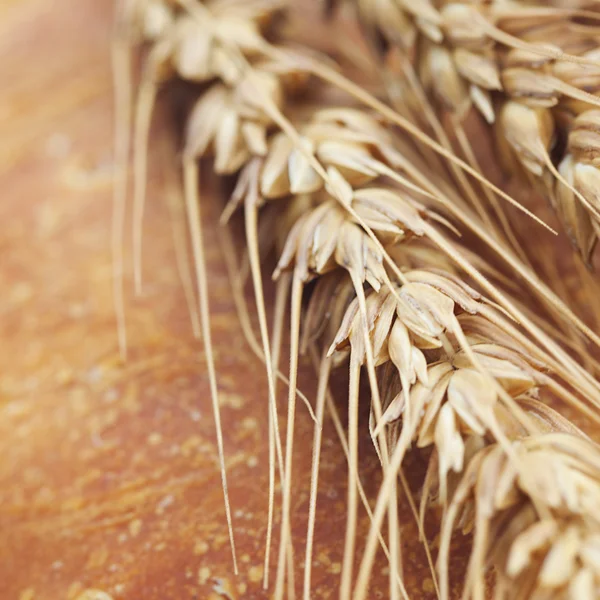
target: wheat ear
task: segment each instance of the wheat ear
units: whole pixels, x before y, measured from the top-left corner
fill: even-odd
[[[502,158],[512,171],[526,176],[554,205],[569,237],[588,265],[598,238],[600,212],[597,196],[597,135],[599,75],[598,24],[600,17],[595,4],[590,10],[557,6],[541,6],[534,2],[492,3],[443,2],[439,7],[424,1],[419,10],[413,10],[408,2],[372,2],[368,0],[358,2],[361,19],[370,30],[379,32],[389,43],[398,45],[417,56],[417,68],[420,80],[442,110],[451,113],[453,126],[458,135],[462,133],[461,123],[472,109],[479,111],[488,123],[494,123],[500,141],[499,150]],[[562,139],[568,142],[556,153],[555,148]]]

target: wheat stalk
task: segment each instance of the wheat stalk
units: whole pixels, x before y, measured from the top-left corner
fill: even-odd
[[[314,462],[318,465],[320,423],[323,413],[330,368],[349,357],[350,379],[348,441],[348,517],[340,596],[350,598],[359,491],[358,462],[358,386],[362,365],[367,367],[372,399],[372,430],[385,474],[355,591],[357,597],[364,597],[382,518],[388,512],[391,595],[407,594],[399,584],[398,517],[395,506],[397,475],[409,443],[436,446],[439,495],[448,510],[445,533],[448,537],[459,492],[470,480],[477,455],[466,461],[467,434],[490,447],[518,474],[520,488],[532,496],[541,493],[516,440],[542,440],[539,419],[571,440],[581,435],[528,397],[541,386],[597,418],[597,412],[567,389],[571,387],[595,407],[600,399],[598,384],[574,361],[488,277],[497,275],[483,260],[470,262],[468,253],[442,231],[451,226],[437,208],[480,235],[493,251],[511,258],[549,308],[567,317],[565,322],[587,331],[504,245],[499,234],[487,237],[478,218],[444,173],[427,177],[414,148],[404,146],[387,122],[346,100],[344,104],[327,102],[327,93],[337,86],[364,100],[364,95],[334,71],[316,67],[308,52],[299,56],[267,42],[262,33],[281,6],[264,0],[247,3],[231,1],[166,3],[141,1],[133,5],[131,24],[151,42],[146,80],[142,84],[137,114],[137,156],[142,158],[157,80],[174,75],[188,81],[209,83],[189,114],[184,155],[185,187],[201,304],[202,328],[211,377],[211,390],[218,430],[218,399],[210,346],[206,276],[203,266],[196,159],[212,154],[214,171],[223,174],[238,172],[236,188],[225,213],[226,218],[243,202],[249,260],[258,308],[262,354],[268,373],[271,459],[277,457],[282,485],[282,523],[275,596],[282,597],[287,574],[289,595],[293,594],[290,534],[290,500],[298,357],[301,343],[321,355]],[[263,297],[259,246],[265,238],[282,249],[275,277],[283,278],[282,290],[291,285],[290,365],[286,446],[284,455],[277,424],[275,376],[278,370],[279,342],[270,344]],[[311,279],[326,283],[334,272],[345,271],[345,290],[332,312],[314,291],[308,311],[302,311],[303,287]],[[276,198],[287,198],[278,218],[281,231],[268,231],[259,239],[259,207]],[[481,544],[475,548],[465,590],[481,590]],[[143,214],[145,167],[142,159],[135,170],[137,227]],[[392,381],[379,382],[377,368],[391,360],[398,372],[399,390],[391,399]],[[295,92],[315,84],[311,72],[326,80],[310,100],[293,101]],[[421,133],[420,142],[452,159],[455,168],[469,168]],[[459,274],[437,270],[436,253],[456,262]],[[465,283],[466,278],[485,289],[502,307],[501,311]],[[310,597],[310,546],[306,550],[304,596]],[[452,491],[446,481],[448,472],[455,472],[460,480]],[[318,466],[314,471],[310,506],[315,506]],[[271,478],[269,520],[273,522],[274,474]],[[429,31],[434,26],[421,14],[416,16]],[[338,330],[328,354],[331,339],[322,332]],[[413,260],[423,263],[420,270],[408,269]],[[266,563],[268,568],[271,528],[269,524]],[[366,97],[373,109],[381,106],[378,100]],[[527,336],[502,311],[517,319]],[[390,120],[404,124],[393,112]],[[385,106],[381,116],[391,117]]]

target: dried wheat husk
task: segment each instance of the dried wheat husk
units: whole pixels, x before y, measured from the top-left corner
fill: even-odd
[[[350,381],[348,439],[348,519],[339,596],[349,598],[354,584],[353,569],[359,491],[358,462],[358,415],[360,374],[364,365],[368,374],[372,407],[372,433],[385,475],[354,593],[363,598],[384,514],[388,516],[391,597],[406,595],[398,566],[397,474],[409,444],[436,447],[438,496],[446,506],[454,506],[461,483],[472,479],[470,465],[479,459],[468,438],[492,449],[522,477],[521,490],[535,498],[539,484],[527,474],[526,461],[516,447],[516,439],[537,440],[544,431],[563,431],[568,441],[582,434],[533,398],[542,387],[596,419],[600,393],[597,382],[512,300],[500,283],[491,283],[483,274],[497,273],[484,259],[471,263],[451,234],[467,222],[500,255],[505,248],[499,236],[486,237],[477,215],[467,209],[447,172],[432,174],[415,166],[423,157],[397,139],[387,120],[349,101],[322,109],[318,89],[309,102],[289,102],[300,87],[313,92],[315,71],[332,86],[338,80],[333,72],[312,68],[307,52],[291,61],[287,50],[271,45],[261,33],[269,16],[281,6],[260,1],[252,11],[235,1],[199,3],[191,1],[162,5],[171,20],[164,28],[152,28],[150,56],[156,48],[167,48],[151,78],[162,72],[206,85],[189,115],[184,152],[185,185],[204,319],[208,315],[200,233],[197,158],[209,156],[217,174],[237,173],[237,184],[225,214],[226,218],[243,202],[249,262],[257,302],[262,348],[257,348],[268,369],[271,456],[278,462],[282,484],[282,522],[275,595],[279,599],[294,588],[290,533],[292,460],[298,362],[301,343],[321,358],[314,453],[315,461],[311,507],[316,500],[320,424],[332,366],[349,364]],[[284,298],[290,292],[290,361],[286,447],[284,455],[277,425],[275,375],[278,371],[279,343],[271,345],[264,306],[260,246],[281,248],[275,276]],[[434,41],[443,33],[434,8],[407,9]],[[285,203],[276,230],[258,229],[263,206],[275,202]],[[474,551],[465,591],[482,588],[481,541]],[[378,382],[377,368],[391,361],[396,368],[400,385],[392,399],[390,381]],[[452,35],[472,49],[484,43],[485,31],[456,29]],[[403,265],[403,248],[423,243],[419,270],[409,268],[415,254],[409,249]],[[558,313],[549,293],[531,275],[526,280]],[[304,597],[310,597],[310,550],[306,548]],[[456,263],[458,271],[446,272],[431,249]],[[302,307],[307,282],[318,280],[306,311]],[[326,302],[329,285],[337,290],[334,307]],[[265,564],[268,568],[271,531],[269,527]],[[270,492],[270,524],[274,499],[274,478]],[[210,346],[208,322],[204,322],[205,345]],[[457,20],[457,14],[447,14],[444,27]],[[449,474],[460,483],[448,486]],[[218,405],[215,387],[212,401]]]

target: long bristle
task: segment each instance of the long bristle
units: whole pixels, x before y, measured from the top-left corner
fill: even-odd
[[[202,335],[206,358],[216,435],[226,515],[234,572],[238,573],[232,518],[228,490],[219,401],[211,335],[207,276],[201,222],[198,190],[199,180],[199,171],[195,162],[186,158],[183,165],[184,177],[184,188],[189,229],[191,238],[198,291],[199,309]]]
[[[113,67],[115,124],[114,145],[115,178],[113,188],[113,203],[112,236],[111,244],[113,277],[113,297],[116,320],[119,353],[122,360],[126,360],[127,352],[126,319],[125,315],[123,251],[127,193],[128,187],[128,173],[131,131],[131,101],[132,97],[131,50],[126,36],[126,16],[124,8],[120,2],[116,8],[116,34],[112,46],[112,63]]]

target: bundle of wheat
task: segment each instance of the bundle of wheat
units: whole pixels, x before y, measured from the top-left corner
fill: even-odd
[[[548,431],[559,431],[565,446],[581,448],[585,436],[534,397],[540,388],[598,420],[600,384],[548,334],[512,295],[506,276],[451,237],[458,228],[472,231],[484,244],[488,255],[503,259],[564,329],[598,340],[507,246],[498,223],[488,232],[489,216],[473,208],[442,163],[439,170],[427,166],[428,153],[439,153],[456,170],[474,170],[325,62],[318,63],[313,50],[285,47],[286,38],[273,41],[268,26],[281,8],[281,2],[230,0],[168,2],[137,0],[126,10],[129,33],[141,32],[151,44],[136,115],[136,239],[141,244],[145,170],[143,157],[152,102],[158,80],[175,77],[205,86],[191,89],[197,99],[189,115],[183,156],[186,197],[216,426],[220,428],[216,378],[212,361],[206,274],[203,262],[197,159],[210,155],[216,174],[237,173],[237,182],[224,219],[243,203],[248,257],[256,299],[262,348],[255,348],[266,364],[269,387],[270,457],[278,463],[282,485],[282,520],[275,597],[293,594],[293,556],[290,536],[292,463],[299,354],[302,345],[317,360],[319,371],[313,456],[314,462],[304,576],[304,597],[310,598],[312,547],[322,422],[332,367],[349,363],[348,428],[348,512],[340,590],[341,598],[352,597],[357,511],[361,490],[358,467],[360,373],[366,367],[371,395],[371,433],[385,473],[354,594],[364,598],[378,541],[390,559],[390,597],[406,596],[400,573],[397,477],[409,445],[434,446],[423,500],[434,490],[445,508],[444,537],[439,559],[443,598],[447,596],[447,545],[458,509],[475,516],[475,540],[464,594],[482,598],[485,557],[493,555],[500,578],[499,595],[510,579],[518,582],[521,595],[536,585],[527,560],[517,558],[524,530],[547,515],[539,501],[549,483],[535,472],[536,451],[551,439],[542,455],[557,472],[573,466],[556,451]],[[261,246],[278,249],[277,286],[290,296],[290,362],[285,453],[279,435],[276,398],[283,314],[276,320],[273,344],[269,337],[261,274]],[[555,527],[539,547],[577,545],[569,575],[579,569],[577,590],[596,590],[596,565],[588,566],[586,532],[570,529],[559,500],[548,505],[557,512]],[[497,463],[494,473],[504,485],[492,504],[476,482],[480,467],[489,460]],[[435,39],[440,39],[437,11],[425,4],[411,10],[418,25]],[[510,516],[520,523],[495,546],[488,532]],[[265,562],[265,583],[267,587],[275,489],[273,468]],[[584,458],[590,494],[600,493],[597,461]],[[259,229],[261,207],[279,202],[274,228]],[[591,501],[567,506],[582,521],[594,519]],[[391,125],[395,122],[414,136],[406,142]],[[385,513],[388,517],[388,545],[379,532]],[[317,280],[303,310],[306,283]],[[223,447],[219,442],[225,497],[227,503]],[[331,100],[335,88],[346,92],[343,101]],[[562,592],[565,578],[551,585]],[[487,190],[499,191],[479,176]],[[355,101],[367,103],[375,111],[368,111]],[[550,580],[539,575],[542,588]],[[489,472],[480,478],[489,486]],[[234,562],[233,529],[229,521]]]

